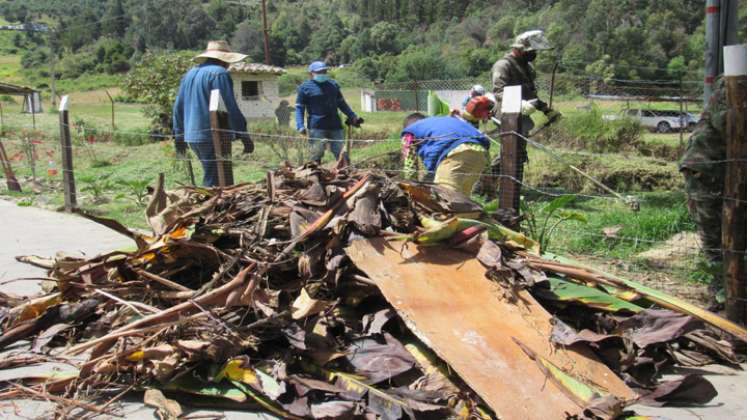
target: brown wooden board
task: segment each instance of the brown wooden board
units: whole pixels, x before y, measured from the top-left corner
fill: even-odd
[[[418,248],[411,244],[404,246],[402,242],[389,242],[381,238],[354,241],[347,249],[347,253],[358,268],[366,273],[378,286],[415,334],[455,370],[463,380],[488,403],[501,419],[566,419],[566,413],[577,414],[582,410],[550,382],[512,339],[517,339],[532,350],[582,381],[595,385],[625,400],[634,398],[635,394],[606,366],[595,358],[586,347],[575,351],[552,347],[549,338],[551,316],[527,291],[520,292],[518,304],[505,300],[501,287],[485,277],[486,270],[473,256],[457,250],[437,247]]]

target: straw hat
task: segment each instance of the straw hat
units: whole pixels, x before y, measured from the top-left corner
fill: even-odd
[[[221,40],[216,41],[209,41],[206,51],[195,57],[195,61],[201,62],[213,58],[230,64],[241,61],[247,58],[247,55],[233,52],[232,51],[227,41]]]

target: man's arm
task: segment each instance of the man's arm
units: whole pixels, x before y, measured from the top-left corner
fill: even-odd
[[[337,90],[337,100],[336,98],[338,108],[347,116],[350,121],[355,121],[359,118],[357,116],[347,103],[344,98],[342,94],[341,90],[338,85]]]
[[[300,86],[297,90],[297,95],[295,109],[295,115],[296,125],[297,131],[301,132],[305,131],[305,123],[304,118],[306,105],[305,102],[305,96],[302,91]]]
[[[403,179],[417,180],[418,163],[417,148],[415,137],[411,134],[405,134],[402,138],[402,153],[404,165],[403,166]]]
[[[499,104],[502,102],[502,97],[504,88],[510,84],[509,75],[509,64],[507,60],[503,59],[497,62],[494,66],[492,74],[492,85],[493,92]]]
[[[172,131],[174,135],[175,139],[183,141],[184,139],[184,125],[183,121],[184,117],[183,94],[181,86],[180,87],[175,100],[172,112]]]
[[[185,142],[184,129],[184,112],[183,89],[180,83],[180,87],[172,111],[172,132],[174,136],[175,148],[176,152],[181,155],[186,153],[187,146]]]
[[[217,75],[213,82],[212,89],[218,89],[220,92],[228,113],[228,117],[230,129],[237,132],[237,137],[248,138],[246,120],[238,106],[234,95],[233,82],[229,74],[226,72]]]

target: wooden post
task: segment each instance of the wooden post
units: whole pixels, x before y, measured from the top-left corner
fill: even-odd
[[[1,139],[0,141],[0,163],[2,167],[6,180],[7,186],[10,191],[22,192],[20,184],[17,180],[14,173],[3,144]]]
[[[745,278],[745,250],[747,250],[747,188],[747,107],[747,44],[724,47],[726,93],[728,108],[727,120],[726,157],[727,161],[724,194],[722,236],[722,244],[724,261],[726,300],[726,314],[728,319],[736,323],[747,324],[747,282]]]
[[[77,207],[77,201],[74,175],[72,145],[70,132],[69,115],[69,98],[66,94],[60,102],[59,110],[60,132],[60,138],[62,162],[63,183],[64,191],[64,207],[67,212],[73,212]]]
[[[113,98],[110,94],[106,88],[105,92],[111,104],[111,120],[112,134],[112,138],[113,140],[115,134],[114,131],[116,131],[115,118],[115,102]]]
[[[32,126],[33,130],[36,130],[36,120],[35,116],[36,112],[35,106],[36,108],[35,97],[35,92],[32,92],[30,96],[30,100],[32,119]]]
[[[219,186],[222,187],[233,185],[233,174],[231,158],[231,141],[232,133],[225,131],[229,129],[227,110],[224,103],[219,90],[216,89],[211,91],[210,103],[209,105],[211,129],[217,169],[218,174]]]
[[[502,104],[502,130],[505,134],[501,136],[500,169],[501,173],[499,197],[499,208],[512,216],[518,221],[524,158],[526,154],[526,141],[514,133],[521,133],[521,103],[522,99],[520,86],[509,86],[504,89]],[[508,226],[516,230],[519,226]]]
[[[684,134],[689,125],[689,121],[685,114],[685,109],[684,102],[685,104],[683,81],[680,76],[679,85],[679,112],[680,118],[679,141],[679,146],[681,151],[684,145]]]

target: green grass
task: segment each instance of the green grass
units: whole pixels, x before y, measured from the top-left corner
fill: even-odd
[[[587,220],[586,223],[571,221],[564,223],[554,236],[551,243],[551,250],[564,251],[607,258],[628,260],[662,242],[667,240],[678,232],[695,230],[687,212],[684,194],[680,192],[657,192],[637,195],[640,203],[640,211],[636,212],[620,201],[598,198],[587,200],[579,199],[569,208],[584,215]],[[604,234],[603,229],[620,227],[614,238],[609,238]]]

